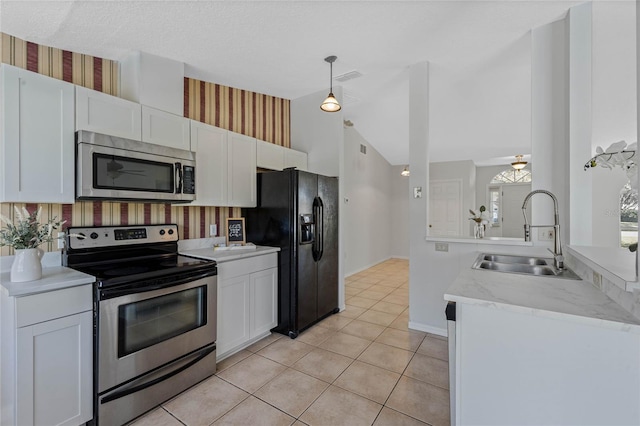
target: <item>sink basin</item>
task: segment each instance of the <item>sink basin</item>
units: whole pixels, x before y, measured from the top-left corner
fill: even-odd
[[[555,268],[553,264],[553,259],[549,258],[534,257],[490,254],[480,254],[472,267],[475,269],[480,269],[517,274],[552,277],[581,280],[574,272],[567,268],[560,270]]]

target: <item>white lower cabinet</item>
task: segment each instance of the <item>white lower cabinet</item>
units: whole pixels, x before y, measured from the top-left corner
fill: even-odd
[[[277,252],[254,257],[218,263],[218,290],[217,359],[220,360],[248,346],[254,342],[270,334],[270,330],[277,325]]]
[[[93,374],[93,332],[92,288],[91,284],[20,297],[12,297],[2,294],[2,339],[1,343],[2,365],[2,412],[0,420],[1,425],[79,425],[91,420],[93,416],[92,398]]]
[[[455,424],[460,425],[607,425],[640,424],[640,335],[621,324],[582,320],[578,317],[566,316],[548,317],[538,314],[535,309],[515,313],[504,308],[488,307],[457,302],[456,306],[455,401]]]

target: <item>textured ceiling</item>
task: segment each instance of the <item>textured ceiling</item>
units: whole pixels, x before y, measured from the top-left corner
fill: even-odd
[[[297,1],[16,1],[0,0],[0,30],[28,41],[119,61],[132,51],[138,50],[184,62],[187,76],[230,86],[290,99],[328,89],[329,67],[322,59],[332,54],[339,56],[334,65],[334,76],[357,69],[364,76],[341,84],[349,101],[344,103],[344,117],[392,164],[408,164],[408,66],[426,61],[460,74],[473,71],[474,67],[524,36],[531,29],[561,18],[576,1]]]

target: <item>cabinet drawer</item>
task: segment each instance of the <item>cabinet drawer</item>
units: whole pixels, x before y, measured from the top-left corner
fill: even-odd
[[[92,284],[88,284],[59,290],[16,298],[16,320],[18,328],[66,316],[93,309],[92,294]]]
[[[218,278],[221,280],[260,271],[271,268],[277,267],[277,252],[264,255],[256,256],[248,258],[219,263],[218,266]]]

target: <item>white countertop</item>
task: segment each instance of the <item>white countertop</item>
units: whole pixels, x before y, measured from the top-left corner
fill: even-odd
[[[210,260],[214,260],[219,263],[240,259],[263,255],[280,251],[279,247],[256,246],[256,249],[244,249],[222,250],[214,250],[213,247],[190,249],[179,249],[179,253],[183,255],[195,257]]]
[[[469,264],[468,268],[463,269],[444,295],[445,300],[469,304],[479,305],[532,315],[580,322],[640,334],[640,321],[633,316],[587,281],[531,276],[483,270],[474,270]]]
[[[51,291],[80,285],[91,284],[96,280],[93,276],[62,266],[43,266],[42,271],[42,278],[38,280],[26,282],[10,282],[10,271],[6,271],[0,272],[0,285],[8,292],[8,296],[23,296]]]
[[[632,291],[635,289],[640,289],[640,284],[636,280],[636,273],[635,269],[636,253],[624,248],[619,248],[588,246],[566,246],[567,252],[622,289],[626,291]]]

